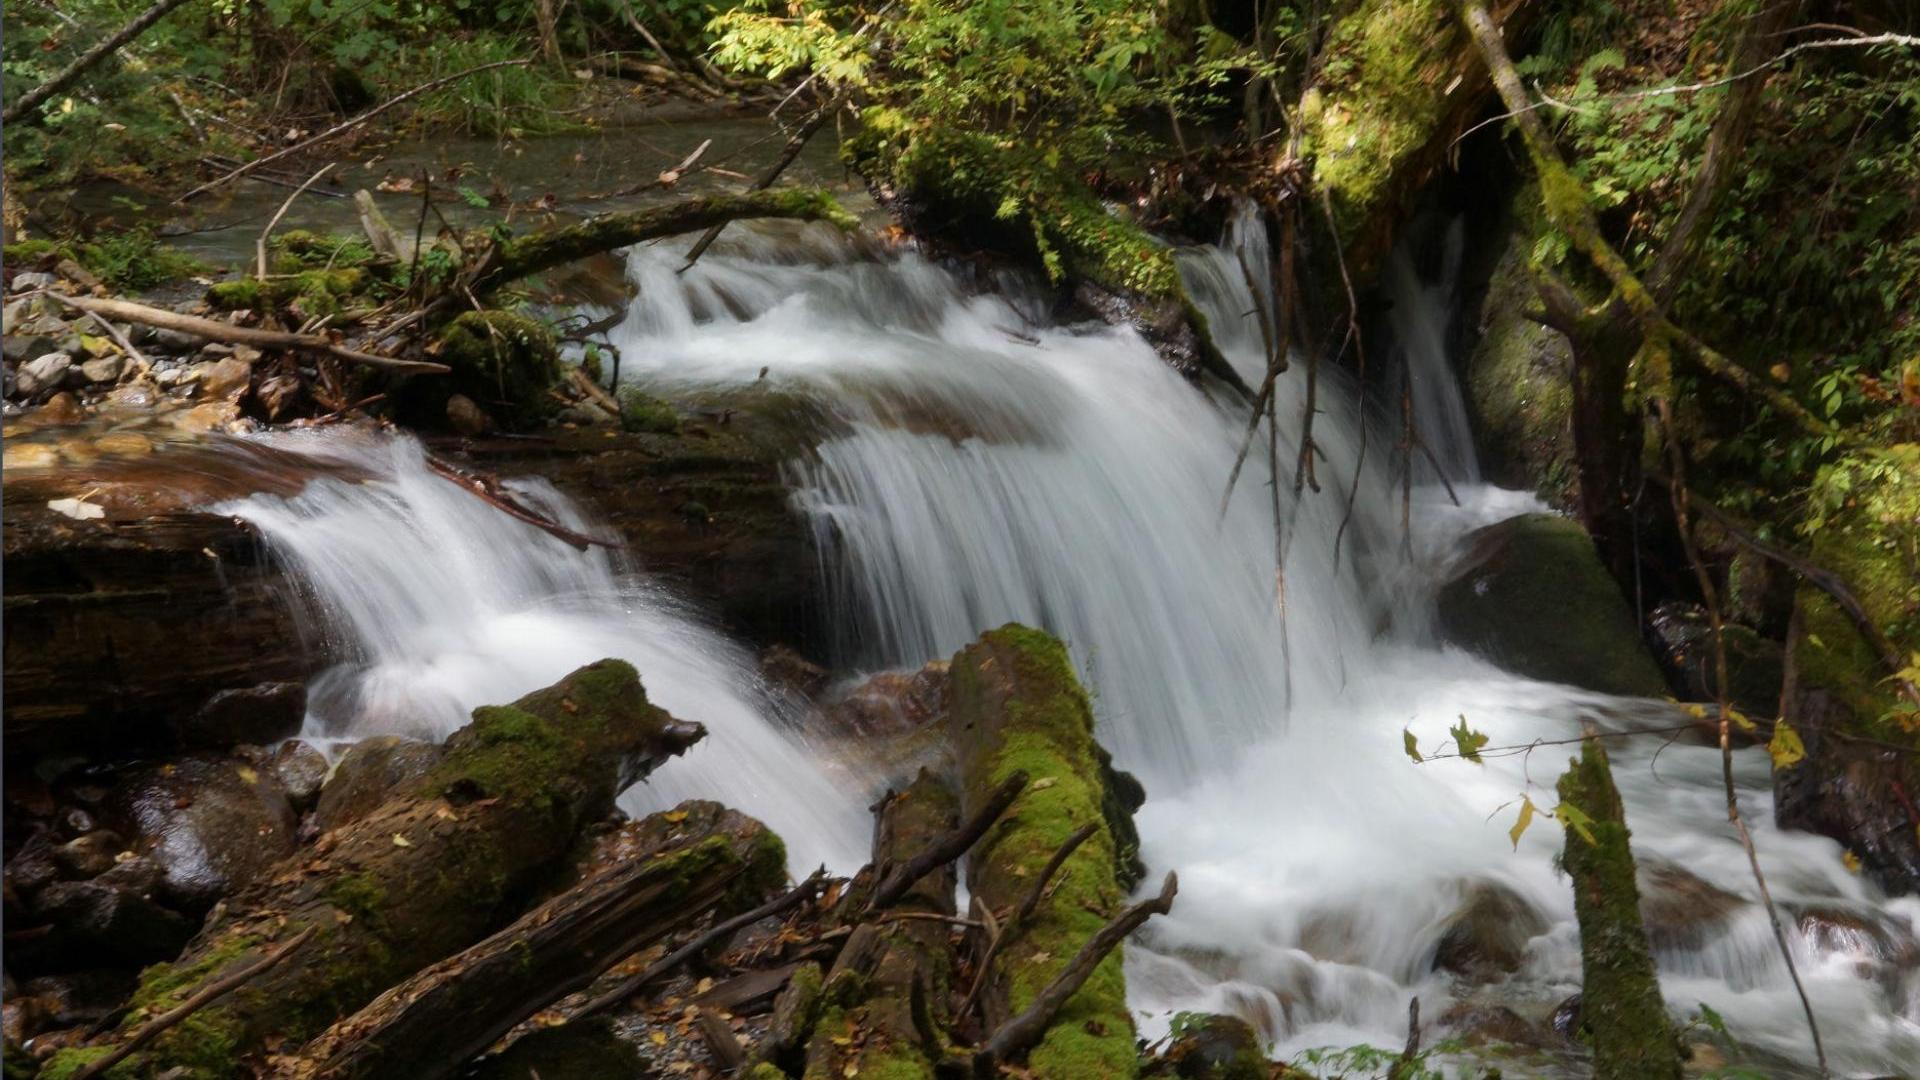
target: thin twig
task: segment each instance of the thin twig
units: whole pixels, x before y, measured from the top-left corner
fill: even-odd
[[[994,924],[984,905],[980,905],[984,916],[981,921],[990,931],[990,939],[978,962],[974,980],[956,1014],[964,1017],[972,1007],[985,984],[990,967],[1002,943],[1029,920],[1044,896],[1051,881],[1074,851],[1098,830],[1098,823],[1088,822],[1066,839],[1046,864],[1021,902],[1003,928]]]
[[[215,1000],[237,989],[256,976],[281,963],[318,931],[318,924],[308,926],[279,948],[255,961],[207,985],[180,1004],[143,1025],[125,1042],[106,1055],[90,1063],[73,1075],[72,1080],[92,1080],[127,1058],[143,1046]]]
[[[267,255],[269,237],[296,199],[337,164],[330,162],[323,166],[302,183],[288,196],[268,222],[257,240],[257,276],[264,280],[269,274],[269,267]]]
[[[916,883],[928,873],[961,857],[1006,811],[1025,788],[1030,777],[1023,771],[1016,771],[998,786],[967,821],[937,839],[924,850],[894,867],[881,880],[865,908],[870,913],[887,907],[900,899]]]

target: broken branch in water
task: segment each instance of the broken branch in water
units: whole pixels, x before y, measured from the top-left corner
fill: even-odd
[[[61,301],[84,311],[197,336],[210,340],[262,348],[291,349],[325,355],[338,359],[399,372],[445,374],[450,370],[446,365],[434,362],[396,359],[362,352],[339,345],[324,337],[236,326],[197,316],[183,314],[122,300],[87,297],[62,297]]]
[[[504,492],[495,478],[462,470],[431,455],[427,455],[426,463],[431,471],[465,490],[512,517],[540,529],[580,550],[586,550],[589,546],[618,547],[620,542],[596,538],[573,530],[533,511]]]

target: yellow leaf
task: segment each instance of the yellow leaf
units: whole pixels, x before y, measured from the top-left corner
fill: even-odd
[[[665,1033],[658,1030],[651,1032],[649,1037],[651,1042],[655,1045],[665,1045],[667,1041],[667,1037]]]
[[[1772,737],[1768,744],[1768,749],[1775,769],[1788,769],[1804,759],[1806,752],[1801,738],[1791,726],[1783,720],[1776,723]]]
[[[406,837],[399,833],[394,833],[392,839],[394,847],[407,848],[413,846],[411,842]]]
[[[258,782],[258,774],[253,768],[244,765],[236,766],[236,774],[244,783],[252,785]]]
[[[1753,720],[1737,710],[1730,708],[1726,711],[1728,718],[1743,730],[1749,732],[1756,731],[1757,725]]]
[[[704,994],[711,990],[713,985],[713,979],[709,977],[704,977],[696,985],[695,990],[696,994]]]
[[[1425,760],[1419,750],[1416,738],[1409,728],[1403,728],[1403,743],[1406,754],[1416,763],[1421,763]]]
[[[1535,813],[1536,808],[1529,798],[1523,796],[1522,803],[1517,820],[1508,833],[1516,851],[1519,840],[1531,823]]]
[[[687,813],[683,811],[671,811],[663,815],[668,822],[677,824],[686,820]]]
[[[1858,874],[1861,870],[1861,861],[1858,855],[1851,850],[1845,850],[1842,857],[1843,864],[1850,873]]]

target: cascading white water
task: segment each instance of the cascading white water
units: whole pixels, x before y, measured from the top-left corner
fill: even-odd
[[[1424,486],[1416,492],[1411,559],[1404,556],[1392,462],[1398,401],[1363,455],[1356,386],[1324,370],[1314,431],[1322,492],[1292,495],[1303,380],[1280,381],[1282,536],[1276,541],[1264,447],[1258,445],[1224,513],[1220,500],[1244,420],[1239,408],[1185,384],[1129,331],[1046,325],[1030,301],[964,294],[954,279],[914,254],[867,260],[822,230],[738,231],[734,247],[679,275],[676,249],[637,249],[629,267],[640,294],[618,335],[627,370],[663,390],[793,391],[835,410],[848,430],[792,469],[801,501],[832,546],[854,663],[906,667],[949,654],[987,628],[1012,619],[1047,627],[1067,641],[1094,694],[1101,737],[1150,792],[1139,822],[1149,863],[1182,873],[1180,902],[1129,953],[1130,989],[1150,1035],[1178,1008],[1227,1009],[1254,1019],[1282,1057],[1312,1045],[1399,1044],[1411,995],[1430,1020],[1444,1016],[1458,987],[1429,968],[1448,917],[1473,890],[1501,885],[1545,920],[1518,975],[1478,995],[1536,1017],[1579,985],[1570,891],[1552,867],[1558,830],[1538,825],[1511,849],[1505,833],[1522,792],[1549,806],[1565,748],[1471,763],[1413,764],[1402,751],[1402,729],[1434,748],[1461,715],[1498,745],[1575,736],[1584,718],[1616,726],[1673,720],[1660,703],[1623,701],[1516,678],[1432,639],[1430,573],[1468,529],[1535,506],[1529,497],[1464,482],[1476,474],[1443,351],[1430,339],[1449,288],[1426,286],[1405,267],[1394,324],[1430,446],[1460,488],[1461,508]],[[1716,752],[1683,745],[1665,750],[1624,743],[1614,760],[1643,859],[1670,862],[1743,899],[1756,891],[1723,816]],[[1672,1006],[1713,1005],[1748,1047],[1786,1063],[1812,1060],[1797,1004],[1757,907],[1745,903],[1722,934],[1660,956]],[[1920,987],[1879,984],[1856,951],[1795,939],[1836,1068],[1874,1074],[1920,1059]],[[1887,901],[1844,869],[1834,843],[1772,829],[1764,757],[1742,752],[1737,776],[1775,896],[1790,905],[1826,903],[1913,925],[1920,903]],[[1226,353],[1250,377],[1262,366],[1252,295],[1232,254],[1193,252],[1186,268]],[[1259,282],[1264,241],[1243,219],[1238,237]],[[1360,498],[1337,551],[1347,487],[1358,468]]]
[[[480,705],[511,701],[597,659],[614,656],[634,663],[651,700],[677,716],[707,725],[707,738],[621,798],[630,813],[668,808],[687,798],[716,798],[763,819],[786,839],[791,865],[802,872],[823,862],[846,871],[864,862],[868,824],[856,786],[832,778],[776,716],[774,695],[763,686],[745,652],[702,624],[667,593],[630,574],[603,548],[580,552],[545,532],[500,513],[431,473],[417,441],[370,432],[336,432],[281,437],[286,448],[349,467],[370,479],[315,478],[295,497],[256,496],[219,508],[253,523],[306,588],[326,650],[340,661],[311,682],[306,736],[323,745],[384,733],[443,740]],[[516,495],[555,520],[590,534],[595,526],[548,484],[516,484]]]

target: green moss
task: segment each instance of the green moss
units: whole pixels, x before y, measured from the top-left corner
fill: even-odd
[[[628,390],[621,395],[621,424],[625,431],[660,434],[677,434],[680,429],[680,420],[678,412],[672,404],[661,398],[636,390]]]
[[[380,913],[386,892],[372,875],[362,872],[344,872],[335,876],[327,888],[326,899],[335,906],[352,914],[357,918],[374,918]]]
[[[439,390],[464,393],[485,405],[490,412],[516,426],[529,426],[552,414],[557,404],[549,392],[565,374],[552,333],[539,321],[518,313],[496,310],[466,312],[455,319],[441,332],[437,357],[453,369]]]
[[[1028,787],[975,851],[976,877],[983,890],[1013,895],[1036,876],[1070,835],[1090,821],[1104,825],[1076,850],[1056,879],[1057,888],[1002,955],[1012,1010],[1025,1009],[1121,905],[1120,867],[1111,826],[1106,824],[1091,705],[1072,668],[1066,649],[1049,634],[1012,624],[983,636],[981,644],[959,654],[953,665],[956,701],[977,700],[985,665],[1011,661],[1014,671],[994,678],[1009,678],[1014,689],[1006,704],[1007,720],[984,777],[968,776],[968,790],[986,790],[1020,771],[1029,775]],[[1120,949],[1102,961],[1029,1056],[1031,1074],[1044,1080],[1096,1076],[1125,1077],[1139,1071],[1132,1021],[1126,1002]]]
[[[1403,194],[1395,189],[1409,159],[1422,151],[1433,138],[1448,101],[1439,91],[1451,78],[1462,32],[1447,0],[1362,0],[1332,26],[1322,52],[1325,59],[1319,88],[1306,99],[1302,114],[1302,154],[1312,160],[1315,182],[1330,194],[1338,227],[1349,249],[1362,249],[1379,226],[1375,215]]]
[[[1606,755],[1598,739],[1589,739],[1558,785],[1559,798],[1586,814],[1589,838],[1573,825],[1568,825],[1563,860],[1573,882],[1583,959],[1582,1024],[1593,1047],[1595,1080],[1654,1080],[1680,1077],[1679,1046],[1664,1004],[1640,915],[1636,872],[1622,802],[1612,780]]]
[[[268,244],[277,257],[274,268],[277,272],[289,274],[310,269],[330,269],[363,267],[375,262],[375,252],[363,237],[325,235],[302,229],[294,229],[275,235]]]
[[[772,1064],[765,1062],[761,1062],[754,1065],[751,1070],[746,1073],[745,1080],[788,1080],[787,1074]]]
[[[68,1080],[84,1068],[113,1051],[113,1046],[93,1046],[89,1047],[72,1047],[58,1051],[44,1063],[38,1074],[38,1080]],[[139,1054],[107,1070],[106,1080],[139,1080],[141,1063]]]
[[[229,934],[216,946],[189,963],[167,963],[154,965],[142,971],[138,987],[129,1002],[130,1007],[136,1012],[157,1005],[161,1011],[179,1003],[174,997],[179,991],[196,987],[210,975],[262,945],[262,938],[251,934]]]
[[[1815,512],[1806,527],[1811,534],[1814,562],[1841,575],[1873,621],[1903,655],[1920,650],[1920,520],[1920,444],[1908,443],[1849,457],[1819,470],[1810,496]],[[1799,589],[1804,635],[1795,652],[1802,681],[1834,692],[1868,731],[1880,738],[1914,741],[1879,654],[1835,601],[1811,585]]]
[[[256,310],[277,309],[297,303],[302,313],[309,316],[331,314],[339,311],[345,302],[365,292],[373,282],[367,271],[360,268],[337,268],[331,269],[302,270],[290,275],[265,278],[245,277],[216,283],[209,287],[207,296],[210,305],[223,310]]]
[[[151,288],[204,271],[206,267],[195,259],[157,240],[148,229],[135,229],[123,232],[98,234],[90,238],[58,241],[41,239],[25,240],[6,245],[2,254],[6,265],[16,268],[45,260],[71,259],[84,269],[116,289],[135,290]]]

